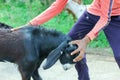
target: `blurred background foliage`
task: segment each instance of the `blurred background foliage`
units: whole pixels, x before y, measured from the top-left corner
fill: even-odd
[[[55,1],[56,0],[50,0],[49,4],[47,1],[49,0],[0,0],[0,22],[1,22],[5,23],[14,27],[18,27],[23,25],[25,24],[38,15],[42,12],[48,7],[49,7],[51,3]],[[44,24],[42,25],[45,26],[47,28],[55,29],[59,31],[61,31],[66,34],[68,33],[71,28],[74,24],[75,22],[72,15],[68,14],[68,12],[64,10],[59,15],[55,16],[55,17]],[[109,47],[108,43],[105,36],[103,32],[100,32],[99,37],[98,37],[90,43],[89,47],[94,47],[92,48],[99,47],[103,48],[105,47]],[[84,5],[91,4],[92,0],[83,0]],[[43,2],[46,1],[46,3]]]

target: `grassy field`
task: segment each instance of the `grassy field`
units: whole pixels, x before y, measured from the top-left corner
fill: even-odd
[[[12,26],[15,27],[21,26],[25,24],[35,17],[36,16],[46,9],[46,7],[41,5],[40,1],[39,0],[35,0],[31,3],[27,2],[26,3],[18,2],[19,1],[15,2],[12,2],[13,1],[15,0],[10,0],[12,1],[7,3],[4,3],[0,2],[0,22],[2,22]],[[44,24],[42,25],[45,26],[47,28],[57,29],[57,30],[61,31],[66,34],[68,33],[68,32],[74,24],[75,23],[72,16],[71,15],[67,15],[69,14],[65,11],[63,11],[63,12],[52,19]],[[92,44],[88,45],[91,47],[109,47],[108,43],[103,33],[104,32],[101,32],[99,37],[90,43]],[[92,2],[92,0],[84,0],[84,4],[88,4]]]

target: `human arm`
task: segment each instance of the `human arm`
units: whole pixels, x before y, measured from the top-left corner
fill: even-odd
[[[39,15],[30,21],[30,24],[34,25],[38,25],[42,24],[46,22],[61,12],[66,5],[66,4],[68,0],[56,0],[51,6]]]
[[[95,37],[96,39],[96,37],[101,30],[102,30],[109,24],[111,15],[112,8],[114,1],[115,0],[104,0],[106,1],[100,0],[99,4],[100,4],[101,7],[100,12],[100,18],[94,27],[87,35],[92,41]]]
[[[111,10],[112,6],[108,5],[111,4],[110,0],[101,1],[103,0],[100,1],[101,7],[100,12],[101,10],[100,18],[94,27],[83,39],[79,40],[72,41],[71,44],[77,44],[78,46],[78,48],[70,54],[72,54],[72,55],[77,53],[81,53],[72,61],[76,62],[79,61],[83,58],[84,58],[85,51],[88,43],[92,40],[97,36],[99,31],[100,31],[109,23]]]
[[[34,18],[26,24],[22,26],[15,28],[12,29],[12,31],[14,31],[20,29],[25,26],[37,26],[46,22],[61,12],[65,6],[68,0],[56,0],[50,7],[36,17]]]

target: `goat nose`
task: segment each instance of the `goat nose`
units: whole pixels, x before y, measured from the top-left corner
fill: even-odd
[[[65,71],[69,70],[67,69],[69,68],[64,68]]]
[[[70,69],[72,66],[71,64],[67,63],[63,65],[63,69],[66,70]]]

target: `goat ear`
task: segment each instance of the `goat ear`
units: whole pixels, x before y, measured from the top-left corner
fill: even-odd
[[[67,36],[65,41],[64,41],[55,49],[51,52],[50,53],[47,58],[45,65],[44,64],[43,69],[47,69],[54,65],[62,54],[64,49],[68,46],[68,42],[72,39],[71,38]]]
[[[57,61],[61,55],[61,51],[62,53],[61,49],[57,48],[51,52],[50,53],[48,56],[44,66],[43,65],[43,69],[47,69],[53,66]]]

